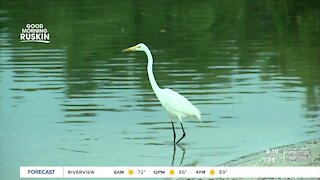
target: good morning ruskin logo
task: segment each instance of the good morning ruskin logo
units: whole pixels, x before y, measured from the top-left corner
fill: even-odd
[[[20,42],[33,42],[46,43],[50,43],[50,40],[48,30],[42,25],[44,24],[26,24],[25,28],[22,28],[22,30],[20,36]]]

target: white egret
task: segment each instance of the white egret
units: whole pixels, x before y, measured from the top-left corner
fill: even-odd
[[[186,136],[186,134],[183,127],[182,120],[183,117],[191,117],[196,119],[201,120],[201,114],[199,110],[187,99],[183,96],[176,92],[170,89],[165,88],[165,89],[160,88],[157,83],[154,76],[152,68],[153,62],[153,58],[151,53],[149,49],[145,44],[141,43],[131,47],[123,50],[123,52],[136,51],[142,51],[146,53],[148,60],[147,70],[150,83],[153,90],[156,96],[169,115],[172,125],[174,139],[174,143],[177,144]],[[176,135],[173,120],[175,119],[179,119],[180,123],[183,133],[182,137],[176,142],[175,139],[176,139]]]

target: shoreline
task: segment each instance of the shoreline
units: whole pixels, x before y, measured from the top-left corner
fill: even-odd
[[[220,166],[320,166],[320,139],[313,139],[298,143],[287,145],[272,148],[269,152],[264,151],[244,156],[238,158],[219,165]]]

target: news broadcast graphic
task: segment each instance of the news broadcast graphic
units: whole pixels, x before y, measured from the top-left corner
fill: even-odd
[[[93,0],[88,1],[66,0],[52,1],[46,0],[38,1],[2,0],[0,4],[0,180],[32,179],[106,178],[143,179],[238,179],[242,178],[265,179],[320,179],[320,60],[320,0],[276,0],[260,1],[240,0],[227,1],[221,0],[182,1],[162,0],[109,0],[105,1]]]

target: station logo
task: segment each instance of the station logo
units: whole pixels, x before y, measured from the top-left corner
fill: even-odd
[[[50,43],[49,33],[47,29],[45,28],[43,24],[26,24],[25,28],[22,28],[20,36],[20,42],[31,42],[46,43]]]

